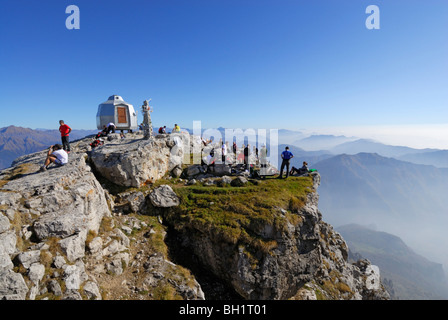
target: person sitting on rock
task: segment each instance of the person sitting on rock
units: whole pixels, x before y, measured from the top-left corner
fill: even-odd
[[[166,132],[166,126],[162,126],[164,127],[160,127],[158,131],[159,134],[165,134]]]
[[[47,170],[49,165],[53,163],[58,166],[62,166],[68,163],[68,155],[66,151],[64,150],[60,144],[56,144],[51,146],[50,147],[47,154],[47,157],[44,164],[41,168],[40,171],[42,172]]]
[[[178,124],[175,124],[174,129],[173,127],[172,133],[180,133],[181,131],[180,126],[179,128]]]
[[[303,164],[303,166],[299,169],[298,169],[293,166],[290,172],[290,175],[293,175],[294,173],[298,173],[296,174],[301,175],[309,172],[308,165],[308,163],[304,161]]]

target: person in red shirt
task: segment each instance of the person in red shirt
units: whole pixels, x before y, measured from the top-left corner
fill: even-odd
[[[60,120],[59,123],[60,125],[59,130],[61,134],[61,139],[63,147],[64,150],[68,153],[70,152],[69,135],[69,134],[72,130],[69,126],[65,124],[63,120]]]

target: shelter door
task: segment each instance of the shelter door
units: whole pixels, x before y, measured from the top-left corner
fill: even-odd
[[[118,124],[119,123],[127,123],[127,112],[125,107],[117,107]]]

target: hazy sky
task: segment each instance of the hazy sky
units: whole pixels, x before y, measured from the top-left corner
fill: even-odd
[[[177,124],[191,129],[193,120],[201,120],[203,127],[251,128],[368,128],[379,135],[375,128],[389,128],[390,138],[400,128],[419,127],[422,134],[442,141],[439,147],[448,147],[448,136],[438,137],[448,126],[448,0],[368,0],[289,1],[275,0],[163,0],[158,1],[72,0],[1,0],[0,7],[0,75],[1,110],[0,127],[14,125],[33,128],[58,128],[58,120],[63,119],[75,129],[95,129],[97,107],[111,95],[118,94],[139,110],[144,99],[152,98],[154,126]],[[366,7],[373,4],[380,8],[380,30],[366,29]],[[80,30],[66,29],[66,7],[73,4],[80,9]]]

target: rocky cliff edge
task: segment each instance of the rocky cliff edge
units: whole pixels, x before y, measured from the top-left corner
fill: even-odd
[[[266,179],[252,179],[237,167],[218,165],[212,169],[199,165],[189,165],[189,153],[194,137],[187,134],[160,135],[146,141],[136,133],[122,139],[117,135],[111,135],[104,145],[91,150],[89,138],[73,142],[69,163],[62,167],[53,167],[45,172],[37,172],[45,158],[45,151],[15,159],[12,167],[0,172],[0,299],[141,299],[256,299],[388,299],[389,295],[380,282],[378,270],[365,259],[353,264],[348,263],[348,248],[342,237],[328,224],[323,221],[318,206],[318,186],[321,178],[318,173],[303,177],[292,177],[288,180]]]

